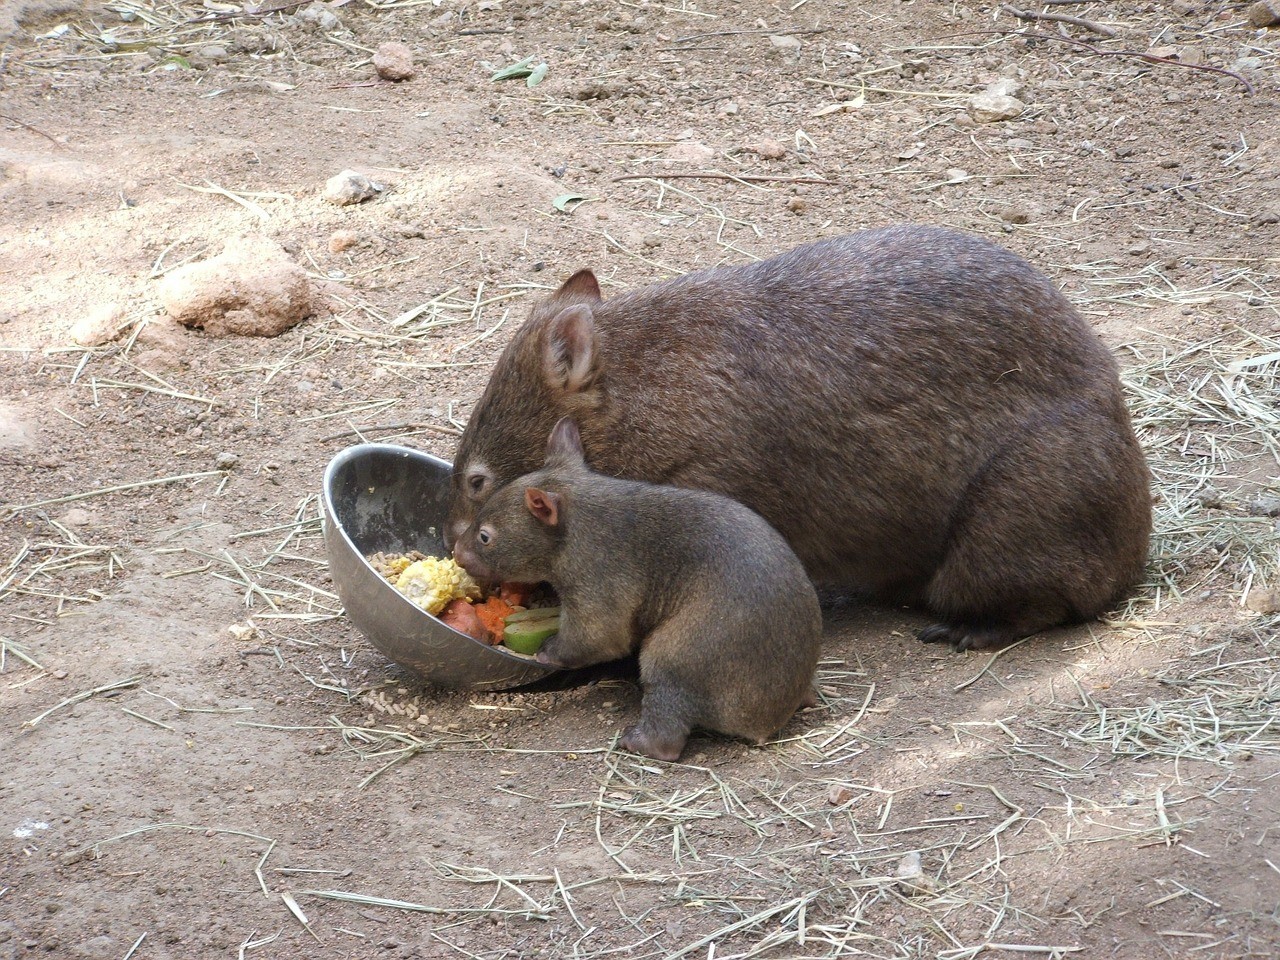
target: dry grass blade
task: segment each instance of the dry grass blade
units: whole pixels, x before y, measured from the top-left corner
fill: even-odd
[[[6,519],[24,511],[88,499],[96,497],[159,485],[164,485],[222,475],[222,471],[212,470],[164,477],[138,482],[115,485],[59,497],[0,507],[0,517]]]
[[[425,913],[439,915],[475,915],[545,920],[551,919],[551,914],[536,909],[514,910],[489,907],[440,907],[393,899],[335,890],[304,890],[298,892],[297,896],[308,896],[345,902],[368,907],[380,907],[409,912]]]
[[[61,701],[30,720],[24,722],[23,727],[34,727],[50,715],[59,710],[91,698],[95,695],[117,691],[135,686],[143,680],[143,676],[135,676],[96,687],[76,694]]]

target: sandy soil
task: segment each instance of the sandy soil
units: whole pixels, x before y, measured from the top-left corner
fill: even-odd
[[[1040,41],[993,3],[419,1],[235,16],[233,4],[8,4],[0,21],[0,469],[0,827],[0,957],[942,957],[1272,957],[1280,940],[1280,643],[1275,609],[1280,225],[1277,32],[1249,28],[1239,2],[1090,3],[1040,8],[1094,21],[1117,36],[1039,21]],[[1048,633],[995,659],[919,647],[919,614],[846,605],[829,608],[821,680],[826,699],[765,748],[698,737],[679,766],[645,762],[609,750],[640,698],[625,677],[556,690],[484,694],[427,691],[370,646],[342,617],[324,563],[315,496],[325,462],[359,436],[406,443],[447,457],[497,353],[541,289],[588,265],[614,290],[860,228],[901,221],[938,223],[987,235],[1034,261],[1061,284],[1119,356],[1156,473],[1159,521],[1149,585],[1108,623]],[[277,338],[216,337],[176,326],[159,311],[160,278],[247,232],[272,237],[313,279],[317,314]],[[974,123],[967,100],[999,78],[1020,81],[1025,112],[1005,122]],[[320,197],[325,180],[347,167],[387,185],[375,201],[337,208]],[[404,84],[377,81],[370,53],[388,39],[410,45],[419,73]],[[528,56],[549,66],[541,85],[489,81],[494,71]],[[74,342],[90,328],[119,335],[98,347]]]

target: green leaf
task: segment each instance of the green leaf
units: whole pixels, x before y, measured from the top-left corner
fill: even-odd
[[[495,82],[514,79],[521,79],[529,77],[535,70],[528,65],[537,57],[530,56],[497,71],[491,77],[491,82]]]
[[[526,84],[528,88],[532,88],[538,85],[546,76],[549,68],[545,62],[540,64],[530,72],[526,79]]]
[[[576,206],[582,203],[587,202],[590,198],[578,194],[568,193],[555,197],[552,202],[553,206],[559,211],[565,213],[572,213]]]

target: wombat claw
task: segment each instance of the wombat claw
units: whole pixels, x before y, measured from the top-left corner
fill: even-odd
[[[622,749],[662,761],[675,762],[682,752],[687,737],[664,738],[656,737],[638,725],[633,725],[625,730],[617,745]]]
[[[941,623],[928,626],[918,633],[918,639],[924,643],[948,643],[956,652],[964,652],[998,648],[1007,644],[1015,635],[1013,631],[1006,628],[984,628],[972,627],[961,624],[950,624]]]

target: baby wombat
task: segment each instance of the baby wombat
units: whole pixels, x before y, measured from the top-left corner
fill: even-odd
[[[546,465],[494,492],[456,543],[454,556],[475,578],[550,583],[561,597],[560,630],[541,649],[537,659],[556,666],[578,667],[620,658],[638,650],[643,694],[640,720],[623,734],[621,747],[659,759],[676,760],[692,728],[717,731],[761,743],[781,728],[802,703],[810,702],[822,627],[818,598],[798,559],[779,534],[752,510],[716,494],[616,479],[591,472],[585,464],[578,427],[567,418],[556,425],[548,443]]]
[[[1121,597],[1143,572],[1151,521],[1148,469],[1127,415],[1113,357],[1052,282],[1017,256],[982,239],[937,228],[903,225],[815,243],[760,263],[702,271],[603,301],[595,276],[582,270],[539,306],[504,351],[460,441],[455,464],[455,495],[446,538],[459,536],[493,492],[540,462],[543,439],[560,416],[578,420],[589,465],[606,475],[720,492],[756,510],[787,539],[815,581],[893,602],[925,605],[941,619],[920,637],[968,648],[996,646],[1062,622],[1093,617]]]

